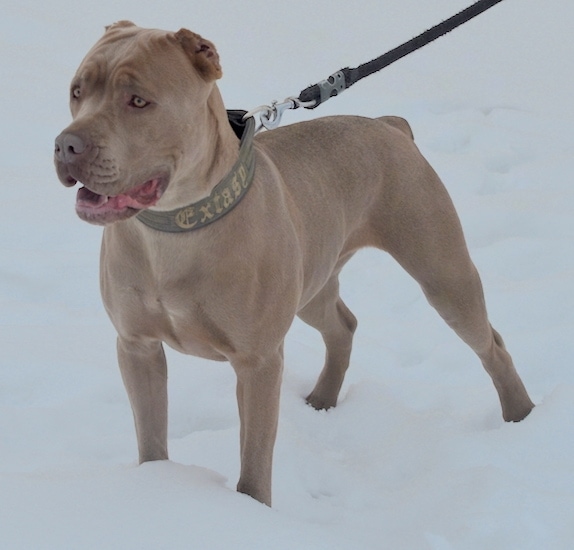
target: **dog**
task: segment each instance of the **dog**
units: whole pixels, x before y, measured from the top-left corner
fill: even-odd
[[[222,76],[218,52],[211,42],[186,29],[173,32],[139,28],[128,20],[111,25],[83,60],[69,89],[73,121],[55,140],[55,167],[64,186],[80,184],[75,207],[80,219],[104,226],[101,254],[101,291],[105,308],[117,332],[118,362],[134,415],[140,462],[167,459],[167,371],[163,343],[185,354],[231,363],[237,377],[241,466],[237,489],[270,506],[273,450],[277,428],[285,335],[296,315],[321,333],[326,347],[325,364],[307,402],[316,409],[335,407],[348,364],[357,320],[339,296],[339,272],[358,249],[371,246],[388,252],[420,285],[427,299],[454,331],[477,354],[497,390],[505,421],[521,421],[534,407],[501,338],[488,321],[480,278],[469,256],[457,214],[442,181],[419,152],[407,121],[397,117],[368,118],[352,116],[325,117],[254,135],[253,122],[226,110],[215,82]]]

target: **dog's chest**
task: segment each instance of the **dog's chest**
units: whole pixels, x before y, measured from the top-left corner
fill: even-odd
[[[195,297],[192,287],[184,291],[166,286],[158,292],[149,291],[144,299],[141,314],[143,318],[149,320],[155,328],[155,337],[163,341],[178,352],[215,360],[224,360],[229,349],[228,339],[223,330],[200,300]]]
[[[212,310],[213,301],[205,301],[206,291],[202,282],[206,278],[194,276],[189,271],[178,277],[153,274],[148,271],[132,269],[128,274],[112,262],[103,266],[102,293],[106,308],[119,334],[129,337],[144,337],[162,341],[179,352],[215,360],[225,360],[230,347],[227,336],[217,320],[217,315]]]

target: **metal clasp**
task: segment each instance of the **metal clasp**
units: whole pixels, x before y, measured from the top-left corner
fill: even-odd
[[[285,111],[291,109],[296,109],[300,107],[305,107],[314,105],[315,101],[303,102],[295,97],[289,97],[280,103],[275,100],[269,105],[262,105],[250,111],[244,115],[244,119],[254,116],[259,113],[261,125],[256,131],[257,133],[263,126],[268,130],[276,129],[280,125],[282,116]]]

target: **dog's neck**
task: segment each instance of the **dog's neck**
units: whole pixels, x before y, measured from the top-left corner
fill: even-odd
[[[228,119],[228,115],[218,87],[214,85],[212,92],[209,97],[207,104],[209,120],[208,127],[212,133],[211,140],[212,147],[205,160],[207,169],[205,173],[205,179],[208,184],[204,197],[210,193],[215,185],[230,171],[237,160],[239,152],[239,139],[231,127]]]
[[[176,233],[186,232],[199,229],[218,220],[232,210],[242,199],[249,189],[253,179],[255,166],[255,160],[253,146],[253,139],[255,132],[255,120],[251,117],[245,121],[242,134],[239,153],[232,167],[222,179],[212,189],[208,196],[194,202],[169,211],[145,210],[137,214],[137,219],[145,225],[161,232]],[[237,127],[242,119],[243,112],[229,111],[229,122],[226,115],[226,124],[231,128],[230,123],[232,119]]]
[[[157,204],[152,210],[165,211],[180,207],[200,200],[208,196],[221,179],[231,170],[238,157],[239,145],[239,140],[230,125],[222,98],[217,86],[213,85],[211,92],[202,107],[192,114],[189,124],[191,132],[188,138],[188,151],[180,158],[178,171],[174,174],[167,191]],[[200,129],[199,135],[192,132],[196,129]]]

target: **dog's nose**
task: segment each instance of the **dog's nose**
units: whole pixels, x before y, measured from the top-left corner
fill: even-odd
[[[89,148],[89,146],[85,139],[78,135],[73,133],[65,132],[58,136],[55,141],[55,155],[58,160],[68,163],[73,163],[79,159]]]

